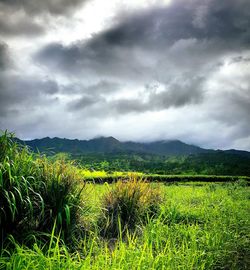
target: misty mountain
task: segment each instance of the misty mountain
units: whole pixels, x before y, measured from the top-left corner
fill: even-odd
[[[24,141],[31,149],[35,151],[51,153],[67,152],[73,154],[89,154],[94,153],[98,154],[101,153],[105,154],[128,153],[140,153],[160,155],[169,156],[178,156],[199,154],[206,153],[222,152],[230,154],[235,154],[246,157],[250,157],[250,152],[245,151],[233,150],[225,150],[227,151],[206,149],[193,145],[187,144],[181,141],[177,140],[165,140],[146,143],[131,142],[122,142],[112,137],[102,137],[96,138],[89,140],[84,140],[60,138],[52,138],[46,137],[46,138],[30,140]]]

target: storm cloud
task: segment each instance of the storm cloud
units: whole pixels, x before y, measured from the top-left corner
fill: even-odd
[[[100,33],[94,34],[90,40],[77,42],[69,46],[64,46],[58,43],[49,44],[38,53],[38,59],[48,64],[54,64],[66,71],[70,71],[69,67],[81,70],[90,63],[90,68],[99,68],[103,71],[103,65],[107,65],[112,68],[116,63],[122,69],[125,57],[130,56],[132,58],[134,53],[144,51],[154,56],[159,54],[164,57],[166,50],[185,49],[191,46],[201,46],[204,54],[209,57],[213,54],[216,58],[222,52],[226,53],[235,50],[248,49],[250,44],[250,4],[248,0],[236,2],[231,0],[222,2],[209,0],[207,1],[188,1],[178,0],[172,2],[169,6],[150,9],[143,12],[139,12],[122,16],[122,19],[115,26]],[[136,56],[132,61],[142,62],[140,66],[146,65],[145,61]],[[125,64],[129,64],[127,60]],[[128,69],[132,66],[128,65]]]
[[[136,140],[179,139],[206,147],[225,148],[235,147],[250,150],[250,131],[248,127],[250,102],[250,3],[246,0],[233,1],[195,0],[175,0],[163,5],[154,0],[140,8],[123,8],[127,5],[115,0],[108,17],[105,5],[100,0],[84,1],[62,1],[0,1],[0,6],[9,17],[0,16],[0,32],[5,38],[5,45],[0,45],[0,66],[1,74],[0,113],[1,125],[12,127],[24,137],[40,137],[48,135],[75,138],[89,138],[99,135],[113,136],[123,140]],[[83,18],[89,10],[105,19],[91,33],[84,28],[90,17]],[[7,43],[17,67],[8,68],[4,65]],[[63,32],[60,36],[50,35],[50,27],[44,24],[46,19],[57,29]],[[16,44],[14,36],[22,36],[23,40],[27,39],[27,43],[21,50]],[[33,47],[29,44],[29,38],[40,36]],[[19,65],[18,55],[27,66],[24,72]],[[65,126],[61,124],[57,117],[64,117]],[[81,20],[82,26],[74,29],[74,22],[77,26]],[[30,111],[36,112],[28,121]],[[27,20],[27,16],[31,16],[31,21]],[[73,28],[68,30],[65,24]],[[33,124],[35,132],[30,129]]]
[[[45,0],[39,1],[41,0],[0,0],[0,35],[7,36],[38,36],[46,32],[54,18],[60,16],[70,16],[72,12],[73,12],[86,1],[82,0],[59,0],[55,1]]]
[[[59,0],[55,1],[45,0],[42,1],[38,0],[21,0],[23,1],[17,0],[0,0],[0,6],[6,10],[18,11],[21,10],[30,15],[35,15],[43,13],[58,14],[64,14],[75,9],[81,4],[85,1],[83,0],[70,0],[72,1],[64,0]]]
[[[34,21],[28,21],[26,16],[20,16],[17,20],[17,16],[11,20],[6,21],[4,17],[0,18],[0,31],[1,35],[6,36],[12,36],[21,35],[34,36],[42,34],[45,31],[43,26],[39,24]]]
[[[0,42],[0,71],[5,69],[9,64],[9,60],[8,53],[7,45],[3,43]]]
[[[58,87],[56,83],[52,81],[47,80],[40,80],[27,77],[23,77],[7,75],[2,75],[1,80],[3,81],[3,85],[1,85],[0,100],[0,119],[14,113],[17,115],[25,111],[29,111],[30,113],[38,107],[46,105],[44,103],[47,99],[47,106],[51,100],[51,96],[57,93]]]

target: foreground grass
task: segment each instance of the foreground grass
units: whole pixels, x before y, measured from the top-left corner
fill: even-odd
[[[166,186],[162,184],[151,184],[160,186],[165,198],[161,205],[161,212],[156,218],[148,220],[147,225],[137,227],[137,231],[128,233],[126,237],[114,239],[104,239],[100,237],[97,226],[91,226],[89,233],[79,241],[77,251],[70,253],[65,245],[56,237],[52,235],[49,248],[45,248],[38,242],[31,248],[16,244],[13,252],[2,251],[0,262],[0,269],[236,269],[249,269],[250,263],[249,235],[250,231],[249,213],[250,207],[250,192],[249,187],[244,187],[238,184],[218,184],[204,183],[200,185],[174,185]],[[110,190],[110,185],[97,185],[89,184],[87,188],[93,216],[90,222],[95,225],[101,208],[102,196]]]
[[[4,247],[9,234],[18,241],[23,243],[31,242],[34,235],[46,238],[45,234],[49,234],[56,223],[55,231],[60,232],[62,239],[72,241],[73,233],[79,224],[78,219],[81,214],[84,207],[82,198],[80,197],[82,188],[79,188],[82,178],[77,169],[72,162],[59,161],[51,162],[44,156],[36,155],[28,150],[28,148],[16,143],[12,134],[4,133],[0,138],[0,244],[0,251],[3,245]]]

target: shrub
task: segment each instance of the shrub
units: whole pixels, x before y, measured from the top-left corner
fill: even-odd
[[[79,219],[77,214],[81,208],[80,197],[81,190],[78,189],[79,176],[78,171],[72,164],[61,161],[51,162],[45,157],[37,156],[29,151],[27,147],[17,143],[12,134],[5,133],[0,138],[0,241],[3,242],[6,237],[10,234],[17,240],[24,241],[24,238],[34,233],[50,233],[55,223],[55,232],[60,233],[65,240],[71,238],[71,234]]]
[[[108,194],[104,197],[103,204],[103,210],[100,219],[99,223],[101,227],[101,233],[104,237],[113,238],[123,234],[126,230],[135,230],[136,225],[145,223],[149,217],[150,218],[156,215],[160,208],[160,203],[162,200],[162,198],[159,187],[158,188],[154,187],[149,183],[141,179],[137,180],[136,176],[131,176],[127,181],[123,181],[119,180],[114,186]]]
[[[240,187],[246,187],[250,184],[249,183],[246,179],[242,178],[240,178],[234,183]]]

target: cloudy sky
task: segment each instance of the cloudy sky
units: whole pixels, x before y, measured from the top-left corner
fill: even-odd
[[[14,131],[18,137],[25,139],[40,138],[44,136],[88,139],[98,136],[113,136],[121,140],[148,141],[167,139],[177,139],[209,148],[234,148],[250,150],[250,0],[122,0],[0,0],[0,129]]]

